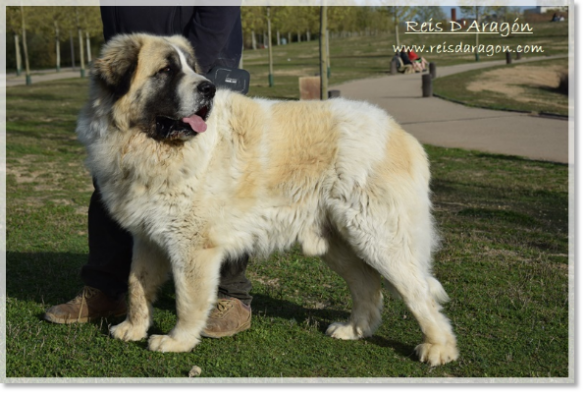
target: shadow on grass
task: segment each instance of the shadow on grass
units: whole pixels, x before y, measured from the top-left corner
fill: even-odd
[[[83,285],[79,276],[80,267],[87,261],[87,255],[72,253],[31,253],[7,252],[7,297],[26,302],[41,304],[44,311],[52,306],[69,301],[82,289]],[[277,318],[287,320],[296,320],[297,322],[312,321],[323,335],[330,323],[337,321],[345,321],[349,316],[349,312],[344,310],[307,308],[291,301],[252,291],[252,314],[260,318]],[[399,342],[375,335],[365,340],[378,346],[391,348],[405,357],[413,357],[413,345]],[[163,286],[154,307],[175,314],[174,288],[171,280]],[[123,321],[124,317],[113,317],[97,320],[91,323],[97,327],[102,334],[109,335],[109,327]],[[155,324],[149,331],[149,335],[165,333]],[[40,320],[44,320],[44,312],[36,313],[36,317]],[[145,341],[138,341],[134,346],[145,347]]]
[[[568,233],[568,193],[561,191],[518,187],[512,191],[509,184],[503,183],[499,185],[485,185],[480,180],[476,182],[468,181],[458,181],[435,178],[430,185],[435,197],[435,207],[448,208],[448,202],[457,200],[459,204],[454,208],[456,217],[466,217],[473,221],[481,220],[494,222],[505,223],[509,229],[536,229],[544,234],[555,233]],[[469,196],[467,200],[461,196]],[[481,196],[479,201],[475,196]],[[480,200],[482,206],[477,205]]]
[[[561,163],[543,160],[538,160],[526,158],[518,156],[500,154],[486,153],[475,152],[475,157],[482,158],[494,159],[511,161],[518,162],[524,162],[528,163],[539,162],[556,165],[556,166],[565,167],[568,165],[565,163]]]

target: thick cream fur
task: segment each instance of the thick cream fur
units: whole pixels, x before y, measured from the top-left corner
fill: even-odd
[[[143,339],[152,321],[152,306],[156,291],[170,269],[176,282],[178,323],[169,335],[151,337],[149,348],[159,351],[189,351],[196,345],[215,297],[221,261],[248,253],[264,256],[299,243],[306,254],[319,256],[348,283],[353,298],[353,310],[348,322],[331,324],[326,333],[339,339],[356,339],[372,335],[381,322],[382,295],[380,289],[380,274],[391,290],[403,299],[421,326],[425,340],[417,349],[420,359],[436,365],[456,360],[458,352],[449,321],[440,311],[440,303],[449,299],[441,285],[431,274],[432,253],[437,243],[429,195],[429,164],[422,146],[382,110],[370,104],[340,99],[324,101],[282,102],[248,98],[225,90],[217,91],[207,131],[185,142],[171,144],[150,138],[139,129],[130,127],[133,114],[141,109],[132,102],[132,94],[146,78],[138,67],[130,93],[114,102],[95,85],[88,105],[80,117],[77,132],[87,147],[89,168],[99,184],[105,202],[114,218],[134,235],[135,247],[130,284],[130,309],[126,322],[111,329],[114,336],[126,340]],[[160,38],[141,35],[142,44],[156,64],[156,46],[181,45],[179,38],[169,42]]]

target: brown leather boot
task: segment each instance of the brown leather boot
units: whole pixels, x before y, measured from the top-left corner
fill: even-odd
[[[104,293],[100,290],[86,285],[81,292],[72,300],[64,304],[54,306],[47,310],[44,316],[45,320],[55,323],[63,324],[80,323],[85,323],[98,318],[103,318],[113,316],[122,316],[126,314],[127,308],[125,297],[121,296],[116,300],[112,300]]]
[[[207,325],[201,334],[203,337],[218,338],[234,335],[251,327],[251,308],[236,298],[219,298],[207,321]]]

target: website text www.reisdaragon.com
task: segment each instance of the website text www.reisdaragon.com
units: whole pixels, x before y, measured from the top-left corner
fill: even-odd
[[[442,44],[432,45],[393,45],[394,52],[400,52],[403,48],[407,51],[413,51],[418,54],[421,53],[434,53],[438,54],[443,53],[482,53],[487,55],[488,57],[496,54],[508,52],[515,53],[545,53],[544,49],[539,45],[517,45],[481,44],[477,45],[460,43],[456,44],[450,44],[444,41]]]

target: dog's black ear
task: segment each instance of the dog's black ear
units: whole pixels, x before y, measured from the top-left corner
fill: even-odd
[[[99,58],[95,60],[93,67],[93,77],[116,96],[121,98],[129,89],[132,76],[136,68],[138,60],[138,56],[143,42],[140,35],[118,35],[113,38],[105,45]]]

